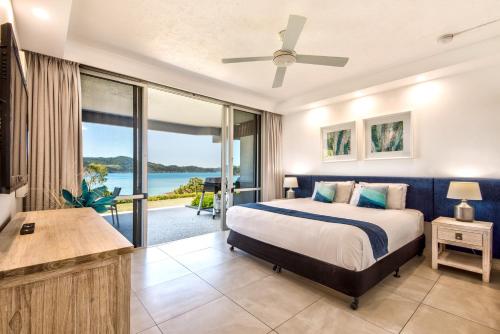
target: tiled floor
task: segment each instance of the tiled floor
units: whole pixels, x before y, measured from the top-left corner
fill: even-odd
[[[431,270],[428,256],[413,259],[402,268],[400,278],[389,277],[360,298],[360,308],[355,312],[349,308],[350,298],[346,296],[285,271],[280,274],[274,273],[270,264],[250,256],[239,250],[230,252],[226,243],[226,232],[217,232],[135,251],[133,256],[132,279],[133,293],[131,299],[131,332],[144,334],[191,333],[243,334],[248,333],[295,333],[299,334],[320,333],[493,333],[500,334],[500,272],[493,272],[491,284],[482,283],[479,276],[449,269]]]

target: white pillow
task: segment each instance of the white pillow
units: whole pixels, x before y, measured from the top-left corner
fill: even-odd
[[[351,205],[357,206],[358,202],[359,202],[361,190],[363,186],[359,184],[355,184],[355,186],[351,197],[349,203]]]
[[[408,185],[400,183],[372,183],[360,182],[359,185],[364,186],[362,185],[383,186],[388,186],[387,203],[387,209],[394,209],[401,210],[406,208],[406,199],[407,189]],[[357,195],[359,200],[359,192]],[[356,204],[357,206],[357,201]]]
[[[355,182],[353,181],[331,181],[333,182],[327,181],[323,181],[319,182],[315,182],[314,191],[312,196],[313,200],[316,194],[318,183],[335,184],[337,185],[334,201],[336,203],[349,203],[350,197],[351,199],[351,194],[354,187]]]

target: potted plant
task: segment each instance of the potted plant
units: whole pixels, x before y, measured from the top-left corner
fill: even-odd
[[[90,189],[85,179],[83,179],[81,183],[81,195],[76,196],[66,189],[62,189],[62,195],[65,200],[67,205],[71,207],[78,208],[89,207],[94,209],[98,213],[103,213],[108,212],[109,206],[113,204],[115,200],[115,196],[106,195],[108,194],[106,186],[101,186],[94,189]]]

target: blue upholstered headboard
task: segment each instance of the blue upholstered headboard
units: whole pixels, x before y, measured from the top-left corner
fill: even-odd
[[[431,221],[433,216],[433,178],[401,177],[383,177],[361,176],[338,176],[316,175],[292,175],[297,177],[299,186],[299,188],[295,190],[296,197],[308,197],[312,196],[315,182],[324,181],[344,181],[353,180],[357,182],[384,183],[405,183],[409,185],[407,192],[407,207],[419,210],[424,214],[426,221]]]
[[[320,181],[342,181],[353,180],[359,182],[405,183],[409,185],[407,196],[407,207],[419,210],[424,213],[425,219],[428,222],[440,216],[453,216],[453,208],[457,201],[446,198],[448,187],[450,181],[475,181],[479,182],[482,194],[483,200],[470,202],[476,208],[476,219],[493,222],[493,256],[500,259],[500,179],[478,179],[444,178],[397,177],[350,176],[310,175],[286,175],[289,176],[296,176],[298,180],[299,188],[295,189],[296,197],[311,197],[314,189],[314,183]]]
[[[453,216],[453,208],[459,201],[448,199],[446,197],[450,181],[474,181],[479,183],[483,200],[481,201],[471,201],[470,203],[475,209],[475,219],[480,220],[494,222],[493,231],[493,257],[500,258],[500,180],[498,179],[442,178],[434,178],[434,217],[445,216]]]

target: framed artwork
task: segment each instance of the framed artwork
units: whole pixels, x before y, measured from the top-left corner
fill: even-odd
[[[352,122],[334,125],[321,128],[321,141],[322,161],[326,162],[345,161],[357,160],[357,147],[356,126],[356,122]]]
[[[364,121],[364,137],[365,159],[383,159],[406,158],[412,158],[413,150],[413,133],[411,111],[389,115],[366,119]]]

